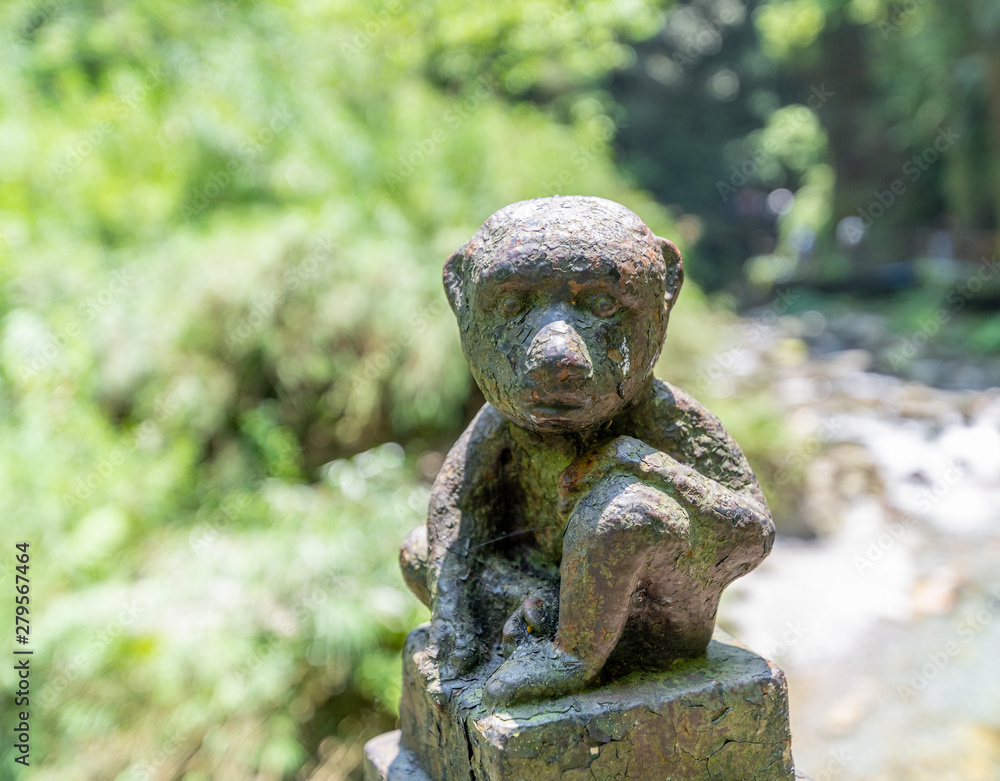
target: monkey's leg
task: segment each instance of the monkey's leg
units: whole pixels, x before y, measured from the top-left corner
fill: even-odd
[[[568,522],[563,548],[559,620],[556,643],[559,648],[581,659],[591,678],[598,674],[618,643],[632,610],[633,600],[654,559],[675,561],[690,547],[688,516],[678,503],[661,491],[632,477],[612,476],[600,481],[576,507]]]
[[[653,558],[666,556],[675,560],[689,547],[687,516],[678,503],[660,491],[631,477],[618,475],[601,479],[573,510],[565,532],[560,577],[559,625],[555,641],[520,649],[495,672],[486,686],[486,700],[498,703],[509,703],[543,697],[554,697],[582,689],[596,678],[621,638],[639,582]]]

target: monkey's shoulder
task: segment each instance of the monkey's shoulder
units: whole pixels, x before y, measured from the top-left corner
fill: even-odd
[[[722,479],[728,483],[742,483],[751,474],[742,451],[716,415],[685,391],[659,378],[654,378],[652,398],[636,419],[638,437],[651,446],[668,453],[679,460],[716,479]]]
[[[458,498],[469,498],[470,491],[478,484],[495,480],[499,456],[508,437],[504,433],[509,422],[491,405],[487,403],[479,411],[450,449],[436,478],[432,490],[432,506],[439,501],[448,501],[447,497]]]
[[[644,408],[643,412],[648,412],[648,423],[661,430],[667,436],[674,438],[685,438],[702,433],[712,436],[726,436],[727,432],[717,416],[684,390],[658,377],[654,377],[651,404]]]

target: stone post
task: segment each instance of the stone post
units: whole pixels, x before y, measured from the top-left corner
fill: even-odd
[[[534,781],[586,779],[793,781],[786,684],[781,671],[714,626],[719,597],[726,585],[756,567],[772,548],[774,529],[763,494],[742,452],[715,416],[678,388],[652,375],[683,278],[682,256],[672,243],[656,236],[628,208],[599,198],[553,197],[512,204],[493,215],[444,265],[445,290],[459,322],[465,356],[488,402],[452,448],[432,490],[427,522],[408,537],[399,555],[406,583],[431,610],[432,621],[411,631],[405,648],[400,730],[376,737],[365,746],[365,781]]]

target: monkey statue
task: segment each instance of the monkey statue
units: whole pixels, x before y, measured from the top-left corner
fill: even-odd
[[[727,584],[756,567],[770,551],[775,531],[763,494],[742,452],[717,419],[688,394],[653,375],[683,278],[682,257],[674,244],[653,234],[637,215],[617,203],[596,197],[560,196],[517,202],[494,213],[444,265],[444,287],[459,324],[464,355],[487,401],[449,453],[433,486],[427,522],[408,536],[400,555],[405,582],[432,611],[427,655],[436,666],[441,698],[468,676],[486,678],[482,702],[499,706],[579,692],[605,675],[637,669],[663,669],[676,659],[703,655],[712,636],[720,594]]]

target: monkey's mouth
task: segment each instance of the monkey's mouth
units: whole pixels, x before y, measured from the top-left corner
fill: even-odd
[[[567,402],[548,402],[550,403],[536,404],[532,407],[532,411],[546,413],[555,413],[566,412],[579,409],[584,405],[580,404]]]
[[[559,395],[555,396],[542,396],[533,391],[529,403],[530,408],[533,414],[542,417],[550,417],[563,415],[584,408],[589,400],[576,396]]]

